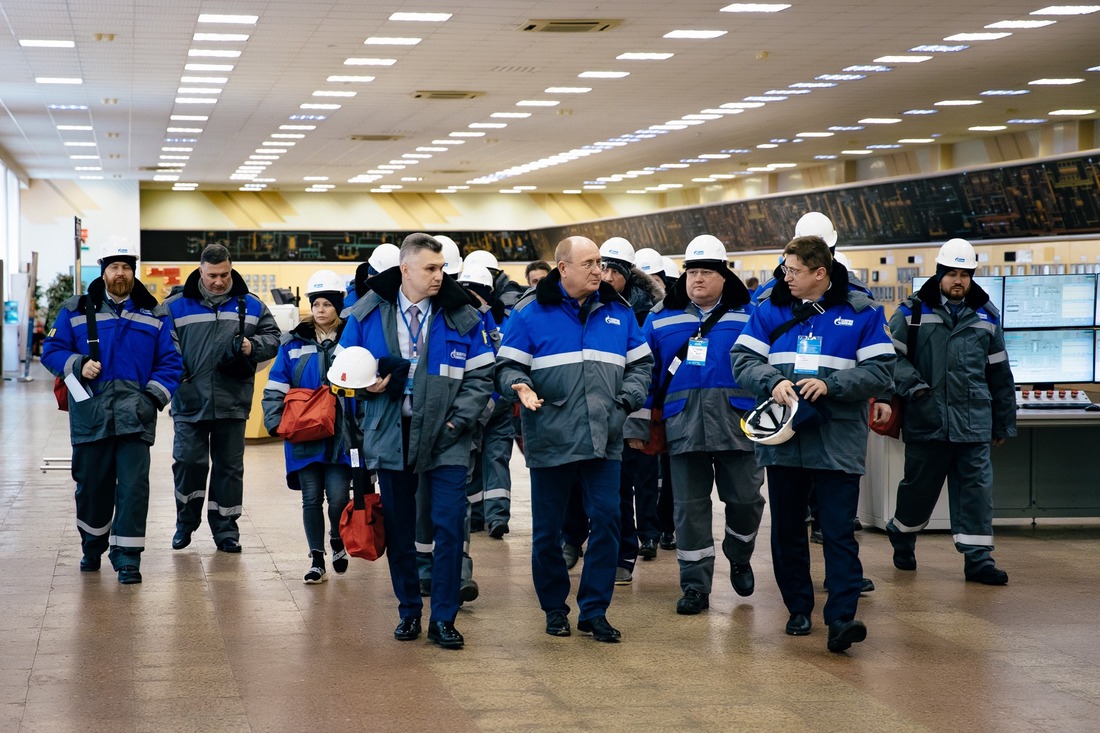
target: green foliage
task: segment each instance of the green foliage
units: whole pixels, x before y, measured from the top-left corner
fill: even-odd
[[[56,318],[62,304],[74,294],[72,274],[58,274],[46,291],[45,296],[47,300],[47,309],[45,322],[47,333]]]

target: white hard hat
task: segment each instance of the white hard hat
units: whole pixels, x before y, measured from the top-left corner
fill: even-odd
[[[469,283],[483,285],[491,288],[493,285],[493,278],[487,267],[475,263],[471,265],[467,262],[458,276],[456,280],[460,283]]]
[[[396,245],[389,243],[384,243],[376,246],[373,252],[368,259],[368,264],[376,273],[380,273],[398,265],[400,258],[400,250]]]
[[[353,390],[366,388],[377,382],[378,362],[371,352],[361,346],[350,346],[344,348],[337,353],[327,373],[327,377],[330,384],[336,387]]]
[[[719,261],[728,262],[725,247],[719,239],[711,235],[699,235],[692,240],[686,249],[683,262],[685,267],[690,267],[690,263],[694,261]]]
[[[812,211],[803,215],[796,224],[794,237],[815,236],[822,238],[831,250],[837,244],[838,235],[832,221],[824,213]]]
[[[463,267],[463,260],[458,245],[450,238],[445,235],[432,235],[443,247],[442,252],[444,259],[443,271],[448,274],[454,276],[461,272]]]
[[[662,261],[664,264],[664,276],[672,278],[678,278],[681,274],[681,268],[674,260],[667,256],[663,256]]]
[[[852,265],[846,255],[838,251],[834,251],[833,256],[835,261],[840,263],[842,265],[848,270],[852,270]]]
[[[978,266],[976,253],[973,247],[967,240],[954,237],[941,246],[936,258],[936,264],[953,269],[975,270]]]
[[[627,262],[633,265],[635,262],[635,254],[634,249],[629,241],[621,237],[612,237],[607,240],[600,246],[599,250],[601,258],[606,259],[615,259]]]
[[[746,436],[754,442],[767,445],[776,445],[788,441],[795,433],[793,425],[795,416],[798,410],[798,401],[789,406],[778,403],[774,398],[770,398],[745,415],[741,421],[741,427]]]
[[[465,264],[477,264],[492,270],[499,270],[500,268],[496,257],[490,252],[486,250],[476,250],[465,257]]]
[[[635,254],[635,265],[643,272],[648,275],[660,275],[664,267],[663,258],[654,248],[641,248]]]
[[[344,293],[346,288],[344,277],[331,270],[320,270],[312,274],[308,280],[305,292],[307,296],[324,292],[333,292]]]
[[[106,242],[99,247],[99,253],[98,262],[102,267],[111,262],[123,259],[129,259],[131,266],[135,266],[138,259],[138,249],[130,243],[127,238],[119,235],[111,235]]]

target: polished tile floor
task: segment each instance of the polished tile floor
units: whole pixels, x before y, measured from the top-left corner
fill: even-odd
[[[788,637],[781,631],[786,618],[773,578],[766,540],[754,557],[758,592],[746,600],[734,595],[721,557],[709,612],[690,618],[673,613],[679,593],[674,552],[661,552],[655,561],[638,564],[633,585],[617,588],[609,616],[625,637],[619,646],[545,635],[530,579],[528,480],[517,457],[511,533],[501,542],[475,534],[473,552],[482,597],[463,608],[456,624],[468,641],[461,652],[393,640],[396,609],[384,564],[354,560],[348,573],[312,587],[300,581],[308,565],[297,494],[286,490],[279,443],[248,446],[242,555],[217,553],[204,525],[186,550],[169,549],[174,520],[170,466],[171,420],[163,415],[154,452],[151,506],[142,585],[121,586],[112,572],[80,573],[71,480],[66,471],[40,472],[42,458],[68,455],[67,418],[54,408],[47,375],[36,367],[34,383],[5,382],[0,389],[0,731],[510,731],[1100,731],[1100,521],[999,525],[997,559],[1012,575],[1008,587],[990,588],[962,582],[961,561],[942,532],[921,539],[917,573],[895,571],[883,533],[859,532],[866,575],[878,586],[860,605],[870,638],[842,656],[827,652],[819,613],[810,637]],[[814,548],[815,575],[821,580],[820,548]]]

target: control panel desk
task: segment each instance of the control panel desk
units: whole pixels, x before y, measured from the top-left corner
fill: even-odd
[[[1092,468],[1100,450],[1100,413],[1081,409],[1022,409],[1017,411],[1018,436],[991,450],[994,488],[994,518],[1100,517],[1100,481]],[[861,492],[857,515],[861,522],[883,529],[893,514],[896,503],[897,486],[904,476],[904,442],[870,432],[868,438],[867,471],[861,482]],[[946,483],[928,525],[928,529],[950,529]]]

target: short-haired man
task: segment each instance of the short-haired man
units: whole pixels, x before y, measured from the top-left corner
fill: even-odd
[[[783,280],[777,282],[768,299],[760,303],[732,350],[733,370],[738,383],[759,397],[829,418],[816,427],[800,427],[785,443],[756,445],[759,464],[766,467],[772,520],[773,571],[790,615],[785,631],[792,635],[809,635],[814,598],[805,516],[810,487],[817,491],[827,579],[830,593],[823,614],[829,628],[827,648],[837,653],[866,638],[866,626],[855,617],[862,584],[862,571],[852,523],[858,505],[859,479],[865,470],[869,399],[889,389],[896,358],[883,312],[867,295],[849,289],[844,266],[836,266],[824,240],[814,235],[794,238],[784,249]]]
[[[552,269],[549,263],[543,260],[537,260],[529,263],[525,269],[525,277],[529,287],[535,287],[541,279],[548,275]]]
[[[181,292],[166,299],[158,312],[167,315],[184,362],[184,378],[171,403],[174,426],[173,466],[177,519],[171,547],[178,550],[189,546],[193,532],[200,526],[209,475],[207,519],[214,541],[221,552],[240,553],[240,533],[237,521],[243,511],[243,477],[246,422],[252,406],[256,365],[276,357],[281,332],[266,305],[249,291],[244,279],[233,269],[228,248],[215,243],[202,250],[199,267],[189,275]],[[231,353],[236,354],[237,373],[223,367]]]
[[[497,360],[498,391],[513,390],[520,399],[526,461],[531,473],[533,580],[550,636],[570,635],[567,599],[570,582],[560,542],[570,487],[579,482],[591,529],[587,553],[577,594],[578,630],[604,642],[617,642],[621,635],[605,618],[614,587],[619,538],[618,482],[623,444],[623,425],[628,414],[643,405],[651,376],[652,356],[631,309],[609,285],[601,281],[599,248],[589,238],[569,237],[556,247],[556,269],[517,303],[505,329]]]
[[[434,534],[429,641],[444,648],[461,649],[465,640],[454,624],[460,602],[460,579],[467,507],[466,484],[473,430],[492,390],[493,353],[483,332],[481,318],[465,292],[452,278],[444,276],[443,244],[427,234],[417,233],[407,236],[400,249],[400,264],[370,279],[370,291],[347,312],[348,321],[340,341],[344,347],[362,346],[378,359],[404,360],[409,367],[403,388],[390,387],[394,372],[368,390],[373,396],[364,400],[362,451],[368,468],[376,471],[382,499],[391,582],[399,604],[399,623],[393,634],[400,641],[412,641],[420,636],[422,608],[415,544],[416,492],[422,477],[430,493]]]
[[[103,274],[91,283],[87,294],[70,298],[63,305],[43,346],[42,362],[55,375],[81,381],[79,400],[70,389],[69,412],[77,522],[83,548],[80,571],[99,571],[102,554],[109,549],[109,556],[121,584],[141,583],[140,560],[144,547],[149,498],[150,445],[154,442],[157,414],[170,400],[179,383],[183,364],[164,319],[153,314],[157,301],[135,277],[136,255],[126,243],[110,246],[99,261]],[[95,336],[88,330],[89,316],[95,319]]]
[[[907,401],[904,413],[905,475],[898,487],[896,511],[887,526],[895,566],[902,570],[916,570],[915,546],[918,532],[928,523],[946,478],[948,483],[951,528],[955,547],[964,557],[965,580],[991,585],[1007,585],[1009,575],[993,561],[993,480],[990,450],[1016,435],[1016,406],[1014,380],[1008,360],[999,313],[983,289],[972,280],[978,262],[973,246],[965,240],[953,239],[944,244],[937,255],[936,275],[899,306],[889,322],[899,357],[896,369],[897,392]]]

